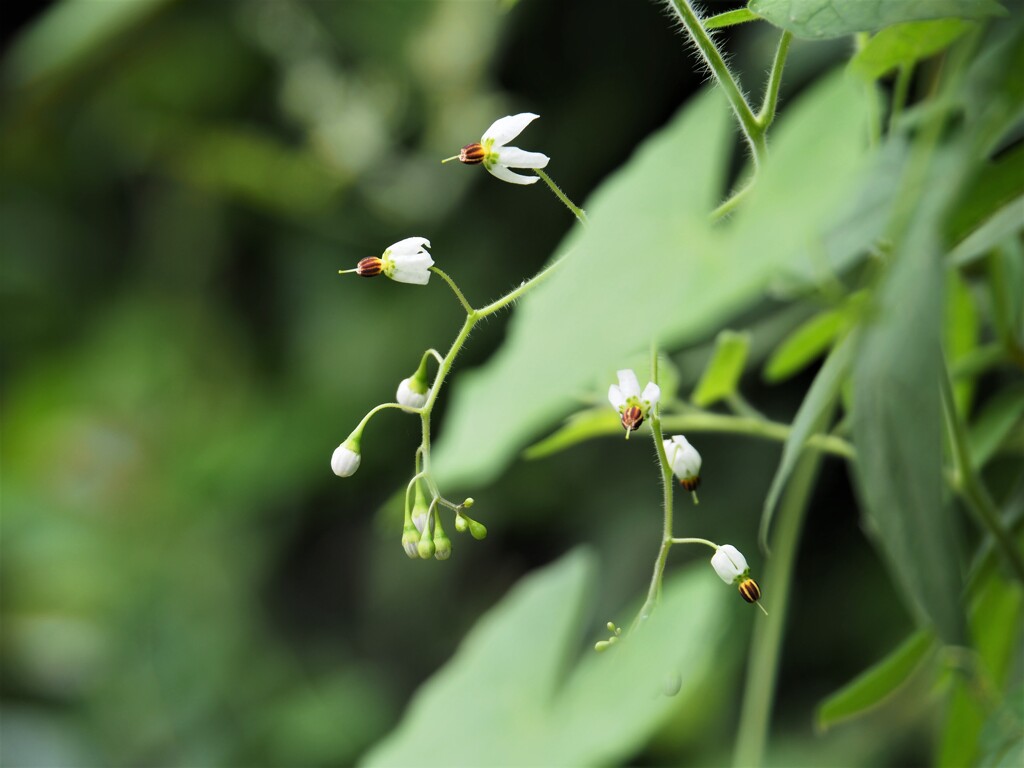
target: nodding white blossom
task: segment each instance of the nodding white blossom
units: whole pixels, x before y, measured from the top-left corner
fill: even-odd
[[[728,584],[732,584],[748,575],[750,570],[743,554],[732,545],[727,544],[718,547],[711,559],[711,564],[721,579]]]
[[[701,457],[698,451],[681,435],[677,435],[663,442],[667,458],[673,472],[679,479],[681,485],[687,490],[694,491],[699,485],[700,481]]]
[[[381,257],[367,257],[359,261],[356,268],[348,271],[355,271],[358,276],[373,277],[382,274],[391,279],[400,282],[421,285],[427,284],[430,276],[430,268],[434,263],[426,248],[430,247],[430,241],[422,237],[410,237],[395,243],[385,250]]]
[[[658,402],[660,398],[660,388],[653,382],[649,382],[641,393],[638,380],[634,372],[630,369],[624,369],[617,372],[619,384],[610,386],[608,393],[609,402],[619,412],[622,425],[628,438],[629,433],[639,428],[650,411]]]
[[[431,389],[426,386],[425,382],[417,377],[411,377],[402,380],[397,390],[396,397],[396,401],[401,405],[408,408],[418,409],[423,407],[426,403],[430,395]]]
[[[744,600],[749,603],[756,603],[760,600],[761,594],[758,584],[750,577],[748,564],[744,556],[733,546],[728,544],[719,546],[711,560],[711,563],[716,572],[725,583],[737,585],[739,593]]]
[[[333,472],[340,477],[347,477],[353,475],[357,470],[361,461],[361,457],[358,440],[351,437],[336,448],[332,456],[331,465]]]
[[[485,131],[479,143],[469,144],[462,148],[458,157],[461,162],[467,164],[483,164],[486,170],[499,179],[513,184],[528,185],[538,182],[539,176],[527,176],[512,172],[509,168],[530,169],[541,169],[547,166],[549,158],[541,153],[525,151],[519,148],[506,146],[507,142],[519,135],[538,115],[531,113],[522,113],[498,119]]]

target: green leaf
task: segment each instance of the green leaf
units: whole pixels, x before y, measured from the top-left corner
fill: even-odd
[[[619,419],[610,408],[601,407],[586,410],[573,415],[563,426],[554,433],[524,450],[523,457],[530,460],[543,458],[567,449],[582,442],[598,437],[622,435],[623,429]]]
[[[862,31],[872,31],[903,22],[947,18],[980,19],[992,16],[1007,15],[1005,9],[993,0],[845,0],[749,0],[748,9],[778,27],[788,30],[798,37],[817,39],[838,37]]]
[[[942,455],[943,432],[939,380],[945,374],[941,351],[943,275],[938,227],[949,196],[948,188],[933,183],[923,185],[924,195],[905,199],[899,212],[906,216],[906,231],[894,237],[893,261],[878,290],[873,308],[867,314],[854,367],[853,434],[857,451],[856,480],[867,519],[911,610],[922,626],[933,624],[944,641],[956,644],[964,639],[964,617],[957,597],[961,594],[960,558],[948,509],[944,505]],[[959,156],[942,154],[914,171],[920,179],[956,178]]]
[[[912,22],[895,25],[881,30],[854,56],[849,65],[850,71],[869,80],[876,80],[899,66],[912,64],[940,52],[966,32],[974,28],[974,24],[956,19],[942,19],[944,20]]]
[[[712,674],[711,657],[724,629],[721,588],[705,567],[691,570],[666,582],[662,603],[645,625],[600,655],[589,644],[578,662],[580,615],[588,583],[593,582],[594,562],[578,551],[523,580],[470,631],[453,658],[417,692],[399,727],[370,753],[365,762],[370,766],[533,765],[578,765],[615,764],[639,749],[680,701],[660,694],[666,679],[676,676],[681,688],[678,697],[693,697],[699,684]],[[453,737],[438,740],[451,730]]]
[[[750,348],[750,334],[743,332],[738,333],[728,330],[724,330],[717,335],[715,349],[691,398],[692,402],[699,407],[706,407],[730,396],[736,392]]]
[[[848,684],[825,699],[817,708],[816,723],[818,729],[825,730],[845,720],[856,717],[881,704],[908,680],[935,647],[935,637],[930,631],[921,630],[912,635],[886,657],[862,673]]]
[[[1012,204],[1015,199],[1019,200],[1024,194],[1024,143],[999,157],[997,161],[980,164],[974,175],[958,194],[957,200],[951,211],[945,228],[947,241],[954,244],[960,243],[981,227],[997,212]]]
[[[845,312],[837,309],[819,313],[795,329],[774,351],[766,363],[764,370],[764,379],[772,383],[783,381],[801,370],[827,350],[846,322]]]
[[[707,221],[724,181],[729,112],[719,95],[709,91],[688,106],[669,126],[643,144],[625,167],[608,179],[587,203],[590,226],[575,228],[558,252],[571,252],[563,268],[520,301],[503,347],[484,368],[460,376],[454,383],[451,407],[441,440],[434,446],[434,466],[442,482],[484,482],[495,475],[525,443],[571,407],[574,393],[587,388],[597,372],[619,365],[655,338],[666,350],[703,339],[737,313],[759,301],[770,281],[822,237],[822,228],[846,199],[863,161],[862,104],[856,86],[837,75],[824,80],[789,107],[776,126],[772,148],[754,189],[734,218],[715,228]],[[623,277],[635,273],[644,277],[638,290],[623,296]],[[625,260],[624,254],[642,254],[642,258]],[[484,426],[490,439],[478,440]]]
[[[947,309],[944,317],[943,344],[945,359],[951,370],[955,370],[962,362],[977,351],[979,343],[980,320],[970,289],[958,271],[950,270],[946,276]],[[977,381],[972,377],[961,377],[954,381],[954,397],[958,411],[961,415],[969,413]]]
[[[133,0],[129,2],[96,2],[92,0],[65,0],[53,4],[17,40],[8,55],[5,68],[11,82],[18,85],[24,85],[60,70],[68,70],[87,56],[100,52],[114,39],[143,22],[171,0]]]
[[[1024,416],[1024,386],[1018,385],[1008,387],[995,395],[983,408],[970,428],[969,441],[971,456],[977,468],[982,468],[996,452]]]
[[[797,413],[783,449],[782,458],[771,485],[763,507],[760,529],[761,546],[767,550],[768,535],[775,507],[786,482],[794,469],[805,445],[813,434],[824,427],[839,396],[841,386],[847,374],[851,361],[854,344],[852,338],[847,338],[833,350],[815,378]]]
[[[1008,239],[1019,235],[1024,229],[1024,196],[1020,196],[992,214],[987,220],[954,248],[949,257],[953,265],[962,266],[968,264],[976,259],[986,255],[994,248]]]

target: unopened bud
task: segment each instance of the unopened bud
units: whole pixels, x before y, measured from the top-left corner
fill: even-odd
[[[457,514],[455,520],[455,527],[458,532],[465,532],[467,529],[469,524],[466,518],[460,514]]]
[[[434,556],[435,550],[435,545],[432,540],[426,537],[422,537],[418,543],[417,548],[418,556],[422,559],[429,559]]]
[[[482,524],[474,520],[466,518],[468,519],[470,532],[473,538],[477,540],[483,540],[487,535],[487,528]]]
[[[461,504],[462,508],[466,509],[470,509],[474,505],[475,501],[472,497],[468,497]]]
[[[404,529],[402,539],[402,544],[405,551],[409,557],[414,559],[419,557],[418,548],[418,543],[420,539],[420,535],[414,525],[407,525]]]
[[[442,533],[440,536],[435,535],[434,540],[435,549],[434,556],[436,560],[447,560],[451,555],[452,547],[450,539]]]

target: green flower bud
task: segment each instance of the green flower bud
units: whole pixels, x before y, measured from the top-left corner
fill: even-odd
[[[473,498],[470,497],[465,499],[461,506],[465,509],[471,509],[475,502]]]
[[[433,541],[435,548],[434,557],[438,560],[447,560],[451,555],[452,547],[450,539],[442,533],[440,536],[435,535]]]
[[[430,538],[422,537],[418,543],[417,548],[418,554],[421,559],[429,559],[435,555],[435,544]]]
[[[455,520],[455,527],[457,531],[461,533],[466,531],[468,527],[468,522],[466,518],[460,514],[457,514]]]
[[[477,540],[483,540],[487,535],[487,528],[482,524],[474,520],[467,518],[470,532],[473,538]]]

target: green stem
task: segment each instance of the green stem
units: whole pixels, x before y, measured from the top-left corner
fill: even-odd
[[[913,67],[908,64],[903,64],[899,68],[894,85],[891,106],[889,125],[889,132],[892,133],[897,122],[906,104],[913,71]]]
[[[800,459],[779,511],[772,548],[773,555],[769,561],[762,584],[771,590],[771,612],[764,620],[756,623],[749,654],[743,702],[733,761],[736,768],[754,768],[761,764],[769,727],[783,633],[797,549],[805,513],[820,459],[817,454],[807,454]]]
[[[879,108],[879,103],[876,84],[872,81],[864,84],[867,104],[867,119],[868,141],[869,147],[874,148],[880,145],[882,129],[882,118]],[[856,50],[861,52],[871,39],[869,33],[861,32],[855,35]]]
[[[717,221],[732,212],[752,190],[754,186],[754,180],[752,177],[745,185],[735,192],[728,198],[712,211],[709,218],[713,221]]]
[[[782,75],[792,39],[792,33],[784,31],[779,40],[766,88],[762,106],[756,118],[763,134],[772,123],[775,117]]]
[[[709,432],[741,434],[784,442],[787,440],[792,428],[786,424],[760,419],[709,413],[693,413],[665,417],[661,420],[664,428],[671,432]],[[819,451],[837,456],[849,460],[855,460],[856,454],[851,443],[835,435],[817,434],[808,438],[807,445]]]
[[[1010,534],[1006,529],[996,506],[983,483],[971,458],[966,432],[957,413],[951,384],[947,376],[943,376],[940,382],[944,412],[957,482],[954,487],[981,524],[992,536],[996,547],[1019,582],[1024,584],[1024,561]]]
[[[680,22],[687,31],[722,89],[736,117],[740,127],[750,147],[755,166],[760,165],[765,148],[763,131],[746,99],[743,95],[738,83],[726,64],[720,52],[702,25],[700,19],[688,0],[671,0],[671,6],[676,12]]]
[[[556,196],[576,217],[582,224],[587,224],[588,222],[585,212],[580,208],[574,204],[555,182],[542,169],[533,169],[537,176],[542,179]]]
[[[760,18],[746,8],[742,8],[736,10],[724,12],[704,19],[703,26],[705,30],[713,30],[741,24],[757,20]]]
[[[685,538],[674,538],[671,540],[673,544],[701,544],[709,547],[717,551],[720,546],[706,539],[693,537],[687,537]]]
[[[535,288],[551,276],[566,260],[573,252],[568,252],[559,258],[533,277],[505,295],[478,310],[474,310],[475,314],[482,318],[499,311],[512,303],[529,291]]]
[[[371,418],[379,412],[385,409],[398,409],[408,413],[411,410],[397,403],[384,403],[376,406],[366,413],[364,417],[353,431],[353,433],[361,433]]]
[[[469,303],[462,292],[458,287],[450,276],[438,267],[432,266],[429,270],[436,274],[444,280],[454,293],[465,311],[469,314],[473,313],[473,308]]]

